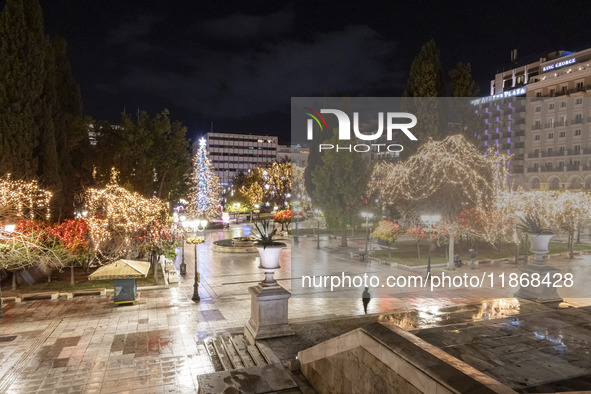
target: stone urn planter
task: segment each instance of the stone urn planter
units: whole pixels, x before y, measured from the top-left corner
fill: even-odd
[[[255,223],[256,228],[260,236],[254,244],[259,253],[260,259],[259,268],[265,273],[265,279],[256,286],[248,287],[251,295],[251,318],[245,323],[244,332],[250,343],[253,344],[260,339],[286,336],[295,334],[288,324],[288,303],[291,293],[279,285],[273,277],[275,272],[281,268],[279,263],[281,252],[286,246],[284,243],[278,242],[273,239],[276,229],[270,227],[270,223],[266,220],[260,227]]]
[[[273,278],[274,274],[280,267],[279,261],[282,250],[287,246],[282,243],[276,243],[275,245],[265,246],[260,246],[255,243],[255,247],[257,248],[260,258],[260,263],[259,268],[264,271],[265,277],[264,281],[260,283],[264,286],[269,286],[276,285],[277,281]]]
[[[530,251],[535,254],[535,259],[534,264],[541,265],[546,265],[543,256],[550,252],[549,251],[548,247],[550,240],[555,234],[541,234],[527,233],[531,243]]]
[[[520,268],[521,273],[520,278],[528,279],[525,286],[521,285],[515,297],[528,299],[537,302],[554,304],[557,306],[562,300],[556,288],[544,281],[543,278],[553,278],[553,275],[560,272],[560,270],[549,265],[543,258],[549,251],[548,247],[550,240],[554,235],[548,228],[544,227],[542,221],[537,214],[533,215],[529,214],[522,218],[521,230],[527,234],[531,242],[531,246],[530,251],[535,254],[535,259],[533,264],[527,264]],[[540,284],[534,285],[529,279],[537,277],[541,279]]]

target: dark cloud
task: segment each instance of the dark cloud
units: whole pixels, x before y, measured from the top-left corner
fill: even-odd
[[[136,42],[148,36],[160,18],[154,15],[148,14],[144,14],[130,18],[132,20],[125,20],[120,24],[109,31],[109,36],[107,40],[107,44],[114,45],[124,45]]]
[[[178,62],[184,65],[182,72],[161,72],[143,65],[135,65],[120,82],[126,88],[131,88],[159,98],[164,102],[170,102],[180,107],[208,116],[240,117],[284,109],[288,109],[290,96],[312,96],[330,94],[357,94],[399,84],[399,75],[394,74],[385,60],[394,52],[393,43],[384,40],[373,30],[365,26],[351,26],[339,31],[319,34],[316,39],[310,42],[291,40],[262,46],[260,50],[243,52],[220,50],[194,53],[190,56],[177,55],[171,62]]]
[[[204,21],[198,28],[202,30],[211,38],[222,41],[239,42],[253,40],[257,40],[280,36],[288,32],[293,28],[294,16],[293,10],[290,8],[266,15],[252,15],[241,13],[235,13],[221,18]]]

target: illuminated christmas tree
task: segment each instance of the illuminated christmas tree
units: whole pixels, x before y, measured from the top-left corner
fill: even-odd
[[[212,219],[219,216],[220,195],[219,192],[219,179],[215,174],[206,147],[206,140],[203,138],[199,140],[199,149],[196,155],[193,159],[193,167],[192,182],[189,199],[189,204],[187,209],[190,216]]]

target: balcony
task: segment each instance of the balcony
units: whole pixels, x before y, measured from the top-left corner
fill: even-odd
[[[525,136],[525,131],[517,131],[519,132],[515,132],[514,136],[517,137]]]
[[[540,124],[534,124],[531,129],[534,130],[540,130],[542,129],[542,125]]]
[[[566,168],[567,171],[579,171],[580,169],[580,165],[567,165]]]
[[[576,118],[572,120],[571,123],[573,125],[583,124],[583,122],[584,122],[582,118]]]
[[[529,167],[528,169],[527,167],[527,171],[528,173],[535,172],[539,172],[540,167]]]
[[[514,144],[514,149],[517,149],[524,148],[524,142],[518,142]]]
[[[558,168],[546,167],[541,167],[541,172],[549,172],[562,171],[562,170]]]
[[[538,158],[540,157],[540,153],[538,152],[532,152],[534,153],[529,153],[527,154],[527,158]]]

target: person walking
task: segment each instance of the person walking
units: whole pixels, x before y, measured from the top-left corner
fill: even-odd
[[[475,262],[477,254],[475,250],[474,249],[470,249],[469,252],[470,252],[470,256],[471,264],[470,262],[471,268],[472,269],[474,269],[475,265]]]
[[[365,287],[365,289],[362,295],[362,300],[364,309],[364,313],[367,314],[367,308],[371,298],[368,287]]]

